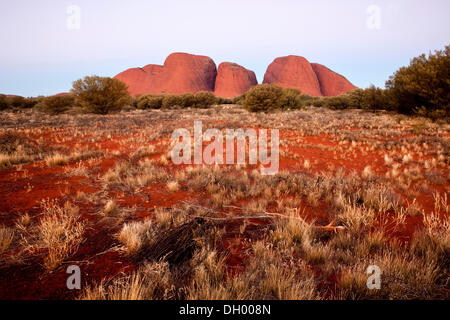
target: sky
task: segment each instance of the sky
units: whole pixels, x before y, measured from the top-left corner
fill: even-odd
[[[113,76],[131,67],[140,67],[150,64],[163,64],[166,57],[173,52],[183,52],[210,56],[218,65],[223,61],[235,62],[255,72],[260,83],[267,68],[276,57],[291,55],[303,56],[311,62],[320,63],[343,75],[358,87],[364,88],[372,84],[383,88],[385,82],[398,68],[409,64],[410,59],[420,54],[442,49],[450,43],[450,1],[446,0],[307,0],[159,0],[21,0],[7,1],[1,0],[0,8],[0,93],[27,96],[49,95],[69,91],[74,81],[88,75]]]

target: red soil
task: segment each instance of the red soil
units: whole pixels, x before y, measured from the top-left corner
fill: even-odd
[[[13,227],[18,218],[26,213],[31,216],[33,223],[37,222],[41,213],[40,204],[42,200],[56,198],[61,204],[68,200],[76,203],[87,226],[84,241],[71,261],[80,266],[82,271],[82,280],[84,285],[99,282],[106,277],[111,278],[122,272],[130,273],[135,267],[127,257],[112,248],[118,245],[115,235],[119,228],[115,220],[106,218],[98,214],[103,209],[103,204],[74,199],[78,191],[89,195],[100,192],[102,188],[98,178],[120,161],[121,156],[100,159],[92,162],[81,161],[92,172],[88,177],[70,176],[65,175],[64,170],[77,164],[71,163],[65,166],[47,167],[45,163],[41,162],[0,170],[0,224]],[[332,173],[341,168],[347,174],[351,172],[361,175],[366,167],[370,166],[374,175],[383,177],[389,169],[384,163],[382,150],[366,151],[360,146],[350,149],[351,144],[339,145],[333,136],[303,136],[294,131],[282,131],[280,138],[281,144],[280,170],[295,172],[300,171],[313,173],[324,172]],[[52,273],[46,272],[42,266],[42,257],[32,255],[25,265],[8,267],[0,272],[0,299],[71,299],[80,293],[66,289],[66,264]],[[120,208],[135,209],[135,213],[127,219],[134,220],[143,220],[152,216],[155,208],[172,206],[184,201],[206,201],[206,195],[194,193],[183,186],[176,192],[168,192],[165,185],[155,185],[141,188],[137,194],[131,194],[118,189],[106,191],[110,197],[115,199]],[[251,221],[242,235],[240,231],[241,224],[237,222],[229,225],[223,241],[224,250],[228,252],[227,261],[230,277],[243,271],[249,246],[245,239],[258,237],[258,230],[266,221]],[[49,147],[61,147],[74,148],[81,146],[119,152],[128,155],[140,146],[132,144],[121,144],[125,137],[113,137],[95,142],[90,141],[90,136],[68,136],[61,130],[43,130],[40,136],[45,138]],[[316,207],[301,199],[303,211],[302,215],[306,220],[323,226],[331,222],[329,209],[325,203],[320,202]],[[405,243],[410,241],[415,230],[422,227],[422,216],[409,216],[403,228],[394,230],[387,227],[389,235]],[[426,214],[432,212],[434,207],[433,191],[446,192],[448,185],[435,186],[415,197],[416,203],[424,209]],[[388,212],[379,218],[380,228],[391,225],[393,213]],[[324,290],[332,290],[335,274],[328,279],[324,279]],[[405,201],[412,201],[409,192],[398,191],[399,196]],[[160,141],[152,142],[161,153],[148,158],[157,157],[169,151],[161,149]],[[301,141],[301,146],[292,147],[286,141]],[[268,210],[277,212],[276,203],[270,203]],[[304,168],[305,159],[310,161],[310,168]],[[246,201],[240,201],[236,206],[243,206]],[[180,168],[172,167],[172,175]],[[258,166],[248,166],[249,172]],[[337,149],[343,147],[345,154]],[[414,166],[414,162],[404,167]]]

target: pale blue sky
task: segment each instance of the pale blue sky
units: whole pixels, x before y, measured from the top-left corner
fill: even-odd
[[[254,71],[261,83],[267,66],[277,57],[291,54],[304,56],[311,62],[319,62],[344,75],[358,87],[368,87],[371,83],[384,87],[385,80],[400,66],[407,65],[412,57],[431,50],[442,49],[449,43],[450,19],[450,0],[368,0],[344,0],[340,1],[322,0],[193,0],[185,1],[167,0],[161,1],[143,0],[15,0],[0,2],[0,93],[30,96],[53,94],[70,90],[72,81],[87,75],[113,76],[127,68],[141,66],[152,63],[162,64],[169,53],[184,52],[211,56],[217,64],[224,61],[236,62]],[[71,4],[81,8],[81,22],[79,30],[68,30],[67,24],[68,15],[66,11]],[[377,5],[381,11],[380,29],[370,29],[367,25],[369,15],[366,10],[370,5]]]

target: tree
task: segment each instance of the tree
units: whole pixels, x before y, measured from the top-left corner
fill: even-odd
[[[102,114],[106,114],[113,111],[117,111],[130,104],[131,103],[131,99],[129,95],[127,86],[122,82],[116,79],[96,76],[88,76],[83,79],[78,80],[73,83],[73,87],[71,91],[79,104],[88,112]]]
[[[402,67],[390,77],[386,84],[386,86],[390,93],[399,111],[405,113],[411,113],[419,108],[431,112],[440,110],[448,114],[450,102],[450,46],[446,46],[444,50],[437,51],[433,54],[430,53],[428,57],[424,54],[418,57],[412,59],[409,67]]]

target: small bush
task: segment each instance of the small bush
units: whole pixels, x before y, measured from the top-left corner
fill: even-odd
[[[348,95],[339,95],[341,96],[329,97],[325,98],[322,106],[335,110],[347,109],[352,107],[351,102],[351,101]]]
[[[5,95],[0,95],[0,110],[4,110],[8,108],[9,106],[8,101]]]
[[[137,97],[137,102],[136,107],[140,109],[161,109],[163,104],[163,96],[153,95],[146,95],[138,98]]]
[[[198,92],[194,94],[188,93],[181,95],[167,95],[162,98],[162,108],[172,108],[176,107],[189,108],[207,108],[217,103],[218,100],[212,92]]]
[[[284,110],[293,109],[301,109],[304,105],[304,101],[302,97],[301,92],[299,89],[291,88],[284,88],[282,94],[282,98],[281,96],[279,107]]]
[[[300,90],[292,88],[282,88],[278,86],[270,84],[263,84],[251,88],[241,99],[243,106],[248,110],[253,112],[262,111],[268,111],[276,109],[280,109],[284,110],[291,109],[298,109],[303,107],[304,105]]]
[[[183,100],[180,95],[167,95],[163,97],[162,104],[162,108],[166,109],[170,108],[179,107],[183,107]]]
[[[191,107],[198,108],[207,108],[217,103],[217,100],[215,96],[212,92],[198,92],[194,94],[194,105]]]
[[[390,109],[389,99],[388,98],[388,91],[378,88],[372,85],[370,87],[362,91],[362,98],[359,102],[362,109],[369,110],[386,110]],[[354,102],[358,101],[359,96],[360,92],[355,92],[352,97],[350,94],[350,99],[353,97],[354,100],[349,102]]]
[[[248,110],[253,112],[274,110],[278,108],[281,99],[283,94],[282,88],[278,86],[269,84],[262,84],[252,88],[246,93],[244,98],[242,102],[244,107]]]
[[[86,112],[101,114],[106,114],[113,111],[117,111],[130,104],[131,102],[127,87],[124,83],[116,79],[110,78],[105,78],[97,76],[89,76],[82,79],[78,80],[73,83],[72,93],[75,97],[77,102],[83,107]]]
[[[75,105],[75,98],[71,95],[63,95],[59,96],[52,96],[42,99],[42,101],[37,104],[36,107],[39,111],[52,114],[58,114],[64,112],[68,110]]]

